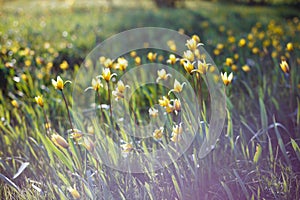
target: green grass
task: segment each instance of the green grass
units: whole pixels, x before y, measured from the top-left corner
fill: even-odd
[[[81,196],[90,199],[284,199],[299,199],[300,189],[299,165],[300,157],[300,105],[299,101],[300,89],[299,64],[300,42],[299,38],[300,28],[299,15],[296,9],[289,7],[250,7],[239,5],[187,1],[186,7],[177,9],[156,9],[151,1],[131,1],[127,4],[115,0],[113,6],[102,3],[76,3],[69,7],[64,1],[44,2],[13,1],[3,5],[0,10],[0,119],[0,196],[5,199],[72,199],[68,187],[76,187]],[[79,144],[70,137],[70,125],[66,108],[60,92],[53,88],[50,81],[59,75],[65,80],[74,80],[79,67],[89,52],[100,42],[121,31],[144,26],[156,26],[177,30],[183,28],[187,35],[198,34],[220,71],[234,72],[234,81],[226,89],[227,115],[222,133],[213,151],[203,158],[199,158],[198,152],[205,136],[202,130],[197,133],[193,143],[180,158],[168,166],[153,172],[154,166],[148,166],[144,173],[125,173],[111,168],[102,163],[104,159],[118,160],[120,156],[115,150],[115,145],[131,142],[137,152],[155,151],[168,142],[168,137],[163,138],[161,142],[156,142],[152,138],[144,140],[128,136],[123,131],[118,132],[124,141],[117,140],[111,134],[111,127],[116,126],[110,123],[109,111],[104,109],[103,114],[98,113],[102,123],[79,119],[72,119],[80,123],[75,127],[82,130],[84,135]],[[137,91],[127,106],[134,110],[136,120],[142,122],[149,121],[148,110],[166,92],[166,88],[148,85]],[[42,94],[45,102],[44,110],[53,130],[65,138],[69,145],[68,150],[56,147],[45,129],[45,116],[42,108],[35,103],[34,98]],[[203,93],[202,118],[209,123],[210,107],[205,84],[201,79]],[[281,56],[285,56],[291,70],[288,76],[283,73],[279,65]],[[68,101],[72,104],[72,89],[77,90],[82,88],[74,86],[74,82],[63,89]],[[105,158],[99,153],[106,138],[111,157]],[[228,57],[234,58],[235,54],[239,56],[233,60],[238,70],[224,64]],[[146,51],[136,51],[143,63],[148,63]],[[90,152],[83,144],[89,140],[94,142],[95,150]],[[102,103],[108,102],[107,90],[101,89],[100,94]],[[289,41],[294,44],[294,52],[288,52],[285,47]],[[70,64],[66,71],[59,67],[64,59]],[[246,47],[239,47],[238,43],[241,38],[245,38],[247,42]],[[130,65],[129,69],[134,66],[134,59],[124,54]],[[169,52],[157,51],[166,61]],[[246,63],[251,69],[248,73],[241,69]],[[175,68],[185,74],[184,69],[177,63]],[[11,104],[12,99],[18,102],[18,109]],[[258,48],[259,54],[252,53],[254,47]],[[86,129],[90,126],[94,127],[94,133]],[[228,40],[232,36],[236,40],[232,43]],[[187,76],[191,83],[195,81],[191,76]],[[173,120],[170,116],[168,126],[170,127]],[[253,36],[253,40],[248,39],[250,32]],[[111,82],[111,88],[115,88],[116,84]],[[124,72],[113,70],[120,75]],[[30,65],[26,67],[26,62],[31,61]],[[217,45],[224,44],[219,50]],[[253,47],[248,46],[253,41]],[[218,49],[220,54],[214,53]],[[37,8],[36,3],[42,6]]]

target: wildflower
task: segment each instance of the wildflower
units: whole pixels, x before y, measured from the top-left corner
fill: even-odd
[[[112,77],[118,75],[115,73],[111,74],[111,72],[109,68],[104,68],[106,69],[103,69],[102,75],[98,76],[103,79],[107,82],[109,82],[110,81]]]
[[[167,113],[172,113],[175,109],[173,105],[169,104],[166,106],[165,107]]]
[[[166,70],[164,69],[159,70],[157,71],[158,77],[156,80],[157,83],[159,80],[167,80],[168,77],[171,77],[171,74],[167,74]]]
[[[213,54],[214,52],[214,55],[218,56],[220,54],[220,50],[218,49],[214,49]]]
[[[124,143],[126,144],[121,145],[122,151],[124,153],[129,153],[133,148],[132,144],[128,143]]]
[[[188,50],[184,52],[183,57],[184,58],[190,61],[191,62],[195,61],[194,60],[194,55],[192,51]]]
[[[200,41],[199,37],[197,36],[195,37],[194,37],[191,39],[187,40],[185,45],[186,45],[189,50],[194,51],[198,48],[197,47],[201,45],[202,44],[197,42]],[[196,41],[197,40],[199,41]]]
[[[238,46],[240,47],[244,47],[246,44],[246,40],[243,38],[239,40]]]
[[[51,128],[51,124],[49,123],[45,123],[45,127],[47,130]]]
[[[158,61],[161,62],[165,59],[164,58],[163,55],[159,55],[158,57]]]
[[[75,189],[71,187],[68,187],[68,190],[71,194],[74,199],[79,199],[81,197],[78,191]]]
[[[42,60],[44,59],[40,57],[36,57],[36,59],[35,59],[37,64],[40,65],[42,64],[44,60]]]
[[[125,58],[121,57],[116,61],[118,61],[116,67],[116,69],[118,69],[122,71],[126,70],[127,66],[128,66],[128,62]]]
[[[160,129],[155,129],[153,133],[153,135],[154,139],[159,140],[162,138],[164,129],[163,127],[158,128]]]
[[[289,73],[289,66],[287,62],[285,61],[287,60],[282,60],[280,64],[280,66],[283,72],[287,74]]]
[[[99,59],[100,64],[104,64],[107,59],[103,56],[102,55]]]
[[[244,65],[243,67],[242,65],[242,70],[246,72],[249,72],[251,70],[249,66],[248,65]]]
[[[169,60],[168,58],[167,63],[172,64],[172,65],[176,63],[179,59],[177,58],[176,57],[174,54],[170,54],[169,56]]]
[[[170,101],[167,97],[163,96],[162,99],[157,100],[159,101],[159,105],[163,107],[165,107],[169,105],[170,103]]]
[[[60,76],[57,76],[57,80],[55,81],[56,80],[52,79],[52,85],[56,88],[54,89],[63,90],[65,84],[69,82],[71,83],[71,81],[69,81],[63,82],[63,81]]]
[[[154,108],[149,108],[149,115],[154,118],[156,118],[158,115],[158,110]]]
[[[183,64],[184,68],[188,73],[192,73],[193,69],[194,71],[194,66],[193,65],[190,61],[186,59],[181,59],[183,60]]]
[[[25,62],[25,66],[28,67],[31,65],[31,60],[26,60]]]
[[[173,126],[172,130],[172,134],[178,134],[176,135],[182,134],[183,130],[181,122],[179,125],[177,125]]]
[[[231,83],[233,78],[233,74],[231,72],[228,76],[226,71],[224,74],[221,72],[221,77],[223,81],[223,82],[226,86],[230,84]]]
[[[169,45],[170,50],[175,51],[177,50],[176,44],[175,44],[174,40],[171,40],[167,41],[167,43],[168,47]]]
[[[175,111],[179,112],[181,109],[181,103],[179,99],[175,99],[173,102],[173,106],[175,110]]]
[[[66,148],[66,150],[69,146],[69,145],[65,139],[61,136],[57,134],[53,134],[51,137],[52,142],[58,147],[62,148]]]
[[[127,87],[129,87],[128,85],[124,85],[123,81],[120,80],[119,82],[118,80],[117,87],[112,93],[114,97],[115,95],[116,99],[115,100],[117,101],[122,98],[124,98],[124,92]]]
[[[136,56],[134,60],[136,65],[140,65],[141,63],[141,59],[138,55],[137,58]]]
[[[36,103],[40,106],[43,107],[44,105],[43,97],[41,96],[36,96],[35,99]]]
[[[293,47],[293,43],[289,42],[286,47],[287,47],[288,52],[289,51],[293,51],[294,49]]]
[[[77,129],[73,129],[72,133],[71,134],[71,138],[75,140],[74,141],[78,142],[82,137],[83,135],[81,131]]]
[[[238,69],[237,65],[233,64],[231,67],[232,71],[236,72]]]
[[[28,79],[26,74],[21,74],[21,78],[23,81],[27,81]]]
[[[259,48],[255,47],[252,49],[252,53],[255,54],[259,53]]]
[[[64,60],[60,65],[60,67],[63,71],[64,70],[68,69],[69,65],[67,61]]]
[[[93,78],[92,81],[92,88],[96,91],[98,91],[102,86],[103,88],[103,85],[100,80],[99,78],[95,78],[97,79]]]
[[[113,64],[113,61],[109,58],[105,59],[105,61],[103,63],[103,65],[107,68],[112,68]]]
[[[200,39],[198,35],[194,35],[193,34],[192,39],[198,43],[200,42]]]
[[[237,60],[239,59],[239,54],[235,53],[234,55],[234,59]]]
[[[226,58],[225,65],[229,66],[230,67],[233,63],[233,59],[231,58]]]
[[[224,44],[220,43],[218,43],[216,47],[218,50],[222,50],[224,48]]]
[[[207,64],[205,60],[203,58],[203,62],[202,63],[199,59],[198,62],[197,69],[191,71],[193,72],[197,72],[201,74],[204,74],[205,75],[208,69],[208,66],[211,64]]]
[[[234,43],[235,41],[235,37],[233,36],[229,36],[228,39],[229,44],[230,43]]]
[[[181,85],[179,81],[176,80],[178,79],[175,79],[174,84],[174,88],[169,91],[168,96],[171,92],[175,92],[180,93],[181,92],[183,87],[186,83],[184,81]]]
[[[171,141],[176,143],[180,141],[180,135],[176,134],[173,134],[170,140],[171,140]]]
[[[147,58],[150,60],[148,61],[154,62],[156,59],[157,54],[152,52],[149,52],[147,56]]]
[[[18,102],[16,100],[12,100],[11,103],[13,107],[18,108],[19,106]]]
[[[131,51],[130,54],[131,57],[134,58],[138,55],[137,54],[136,51]]]

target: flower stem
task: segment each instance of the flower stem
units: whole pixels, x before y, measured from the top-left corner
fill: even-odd
[[[103,112],[101,102],[101,98],[99,90],[98,89],[97,94],[99,100],[100,112],[101,113],[100,116],[101,121],[103,121]]]
[[[65,103],[67,109],[68,117],[72,131],[73,133],[74,131],[74,130],[71,119],[70,111],[69,110],[67,101],[64,94],[62,90],[61,89],[61,93]]]
[[[112,118],[112,109],[111,98],[111,94],[109,82],[107,82],[108,92],[108,101],[110,105],[109,107],[110,113],[110,118]]]
[[[46,126],[50,127],[49,126],[51,125],[48,123],[48,121],[45,109],[43,108],[42,108],[45,120],[46,124],[45,126],[46,131],[47,134],[50,135],[50,128],[47,128]]]

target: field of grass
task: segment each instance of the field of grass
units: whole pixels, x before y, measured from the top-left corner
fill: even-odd
[[[0,4],[0,166],[0,198],[5,199],[276,199],[300,199],[300,19],[299,10],[285,6],[264,7],[191,1],[176,9],[157,9],[151,1],[91,1],[27,1],[17,0]],[[168,144],[181,145],[177,137],[185,137],[186,132],[180,133],[173,130],[181,126],[178,119],[181,111],[175,104],[176,95],[168,94],[168,89],[157,85],[147,85],[138,89],[124,107],[132,111],[132,117],[136,123],[146,123],[154,116],[148,114],[148,109],[156,104],[161,104],[160,110],[166,111],[167,122],[161,136],[159,128],[152,137],[143,139],[128,135],[112,120],[110,101],[114,101],[117,96],[122,103],[123,94],[130,90],[117,84],[117,79],[130,70],[151,62],[165,64],[184,75],[193,87],[198,98],[201,117],[196,119],[195,139],[178,159],[169,156],[172,163],[154,171],[155,164],[145,165],[144,173],[131,173],[118,170],[106,165],[105,160],[113,162],[151,151],[149,155]],[[95,80],[88,92],[95,95],[95,106],[91,107],[100,123],[83,115],[77,117],[73,108],[73,95],[86,89],[75,84],[75,79],[87,75],[78,73],[83,62],[89,65],[88,54],[98,44],[117,33],[139,27],[163,27],[183,33],[191,37],[196,34],[215,63],[203,72],[204,64],[201,72],[188,73],[182,61],[178,61],[174,64],[167,64],[171,52],[147,48],[121,55],[129,63],[126,69],[120,68],[121,60],[116,59],[108,66],[108,57],[96,59],[118,76],[111,79],[100,73],[94,75]],[[212,151],[203,158],[198,154],[201,145],[209,133],[210,116],[213,110],[208,92],[207,79],[211,74],[221,86],[226,98],[226,112],[219,114],[224,116],[225,123],[220,136]],[[226,87],[219,72],[233,73],[233,79]],[[170,49],[186,45],[175,40],[169,43]],[[163,106],[162,95],[174,100]],[[103,157],[104,142],[108,147],[108,157]],[[209,59],[193,52],[196,60]],[[151,59],[149,52],[157,53],[156,59]],[[181,55],[187,63],[193,61],[186,56]],[[61,86],[58,76],[65,81],[70,80]],[[182,110],[186,108],[184,98],[181,102]],[[182,93],[188,88],[184,84]],[[193,41],[198,42],[195,36]]]

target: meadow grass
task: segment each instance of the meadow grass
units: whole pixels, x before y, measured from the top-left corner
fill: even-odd
[[[45,2],[33,1],[29,3],[25,1],[14,1],[4,4],[0,11],[0,78],[1,82],[0,101],[0,196],[5,199],[69,199],[79,197],[89,199],[299,199],[300,139],[300,75],[299,40],[300,26],[298,10],[290,7],[251,7],[238,5],[188,1],[185,8],[171,9],[158,9],[149,1],[139,3],[135,2],[126,4],[116,1],[113,5],[102,3],[81,3],[69,4],[63,1]],[[72,90],[84,90],[84,88],[75,88],[74,83],[64,85],[62,90],[54,88],[50,83],[59,75],[64,81],[69,80],[73,81],[84,59],[94,46],[116,33],[132,28],[145,26],[154,26],[183,31],[188,35],[197,34],[216,64],[218,69],[223,72],[233,72],[233,81],[226,88],[226,119],[222,134],[212,152],[203,158],[199,158],[198,152],[208,127],[199,123],[199,129],[192,144],[179,159],[163,168],[153,172],[154,166],[145,166],[145,173],[126,173],[107,167],[102,161],[106,159],[117,162],[120,156],[116,150],[116,145],[131,144],[123,147],[124,153],[153,152],[170,142],[171,132],[166,132],[166,136],[160,142],[152,139],[141,140],[120,131],[119,136],[123,140],[117,140],[111,135],[116,125],[111,121],[109,109],[98,109],[97,115],[101,120],[101,126],[94,120],[88,121],[72,118],[80,132],[72,129],[62,92],[66,99],[72,117]],[[167,92],[166,88],[149,85],[137,91],[127,106],[134,111],[134,119],[141,124],[149,120],[148,109],[158,101]],[[197,84],[202,83],[203,100],[201,117],[205,124],[209,123],[210,109],[207,90],[203,80],[196,82],[196,76],[185,75],[199,89]],[[101,80],[103,87],[98,90],[102,104],[109,104],[109,92],[106,87],[107,81]],[[149,63],[147,56],[148,51],[141,50],[136,52],[141,59],[141,63]],[[106,141],[110,151],[109,157],[103,157],[99,152],[106,148],[101,141]],[[128,70],[136,65],[135,57],[127,54]],[[169,56],[168,52],[150,49],[149,51],[156,52],[163,57],[162,62],[165,63]],[[289,63],[289,72],[284,72],[280,66],[283,59]],[[172,67],[186,75],[185,70],[178,62]],[[65,140],[51,140],[54,131]],[[43,95],[43,104],[34,102],[37,95]],[[116,82],[108,81],[110,92],[116,88]],[[169,117],[168,127],[172,127],[173,117]],[[111,69],[119,75],[125,73],[119,70]],[[65,141],[69,148],[62,148]],[[286,44],[292,43],[293,49]],[[95,102],[100,101],[96,95]],[[46,123],[48,119],[52,126]]]

